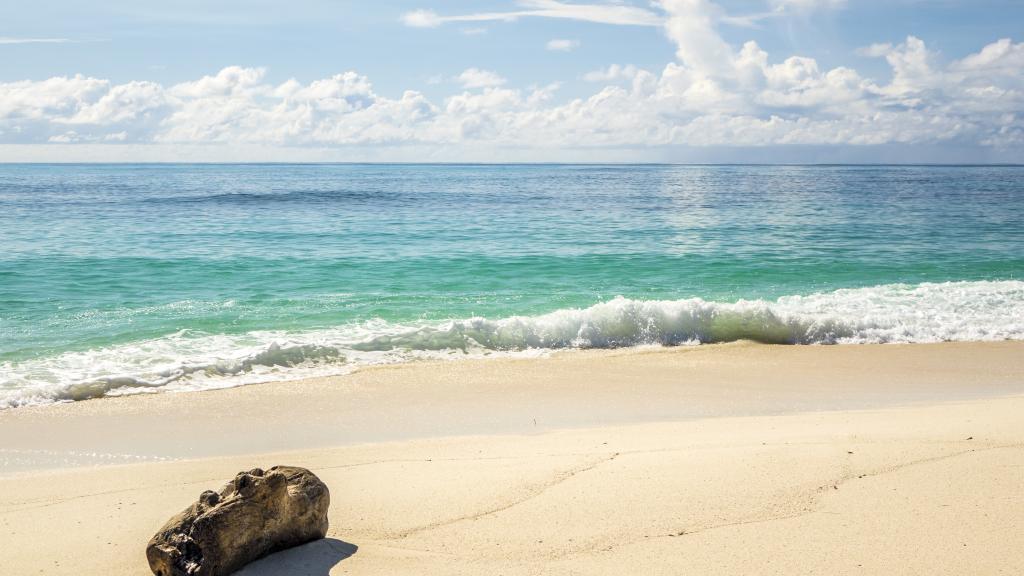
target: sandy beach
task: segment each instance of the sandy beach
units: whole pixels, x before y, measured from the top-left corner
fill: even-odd
[[[283,464],[309,467],[332,489],[330,538],[267,558],[243,570],[246,575],[431,574],[1020,574],[1024,565],[1024,342],[988,343],[785,347],[743,343],[687,348],[573,352],[542,358],[419,363],[364,369],[351,375],[195,393],[156,394],[0,411],[0,532],[3,544],[2,574],[147,574],[144,543],[166,519],[240,470]]]

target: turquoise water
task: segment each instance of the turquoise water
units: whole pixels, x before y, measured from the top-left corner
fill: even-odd
[[[0,165],[0,406],[165,389],[199,389],[348,369],[361,363],[540,351],[557,348],[699,343],[744,338],[785,343],[841,343],[1024,338],[1024,167],[735,166],[127,165]]]

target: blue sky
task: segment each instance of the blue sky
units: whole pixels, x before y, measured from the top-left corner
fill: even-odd
[[[679,161],[1021,161],[1024,148],[1024,44],[1024,2],[1005,0],[661,0],[656,2],[529,0],[418,2],[291,1],[174,2],[42,0],[0,7],[0,160],[208,160]]]

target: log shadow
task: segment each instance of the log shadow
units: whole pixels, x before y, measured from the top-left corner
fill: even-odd
[[[235,576],[328,576],[332,568],[357,552],[359,546],[333,538],[326,538],[300,546],[279,552],[252,563],[235,573]]]

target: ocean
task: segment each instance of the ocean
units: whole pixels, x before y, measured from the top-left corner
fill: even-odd
[[[1024,167],[911,166],[458,165],[278,165],[143,164],[34,165],[0,164],[0,408],[135,393],[196,390],[344,372],[365,364],[502,355],[537,355],[560,349],[699,344],[743,339],[786,344],[852,344],[1024,339]]]

